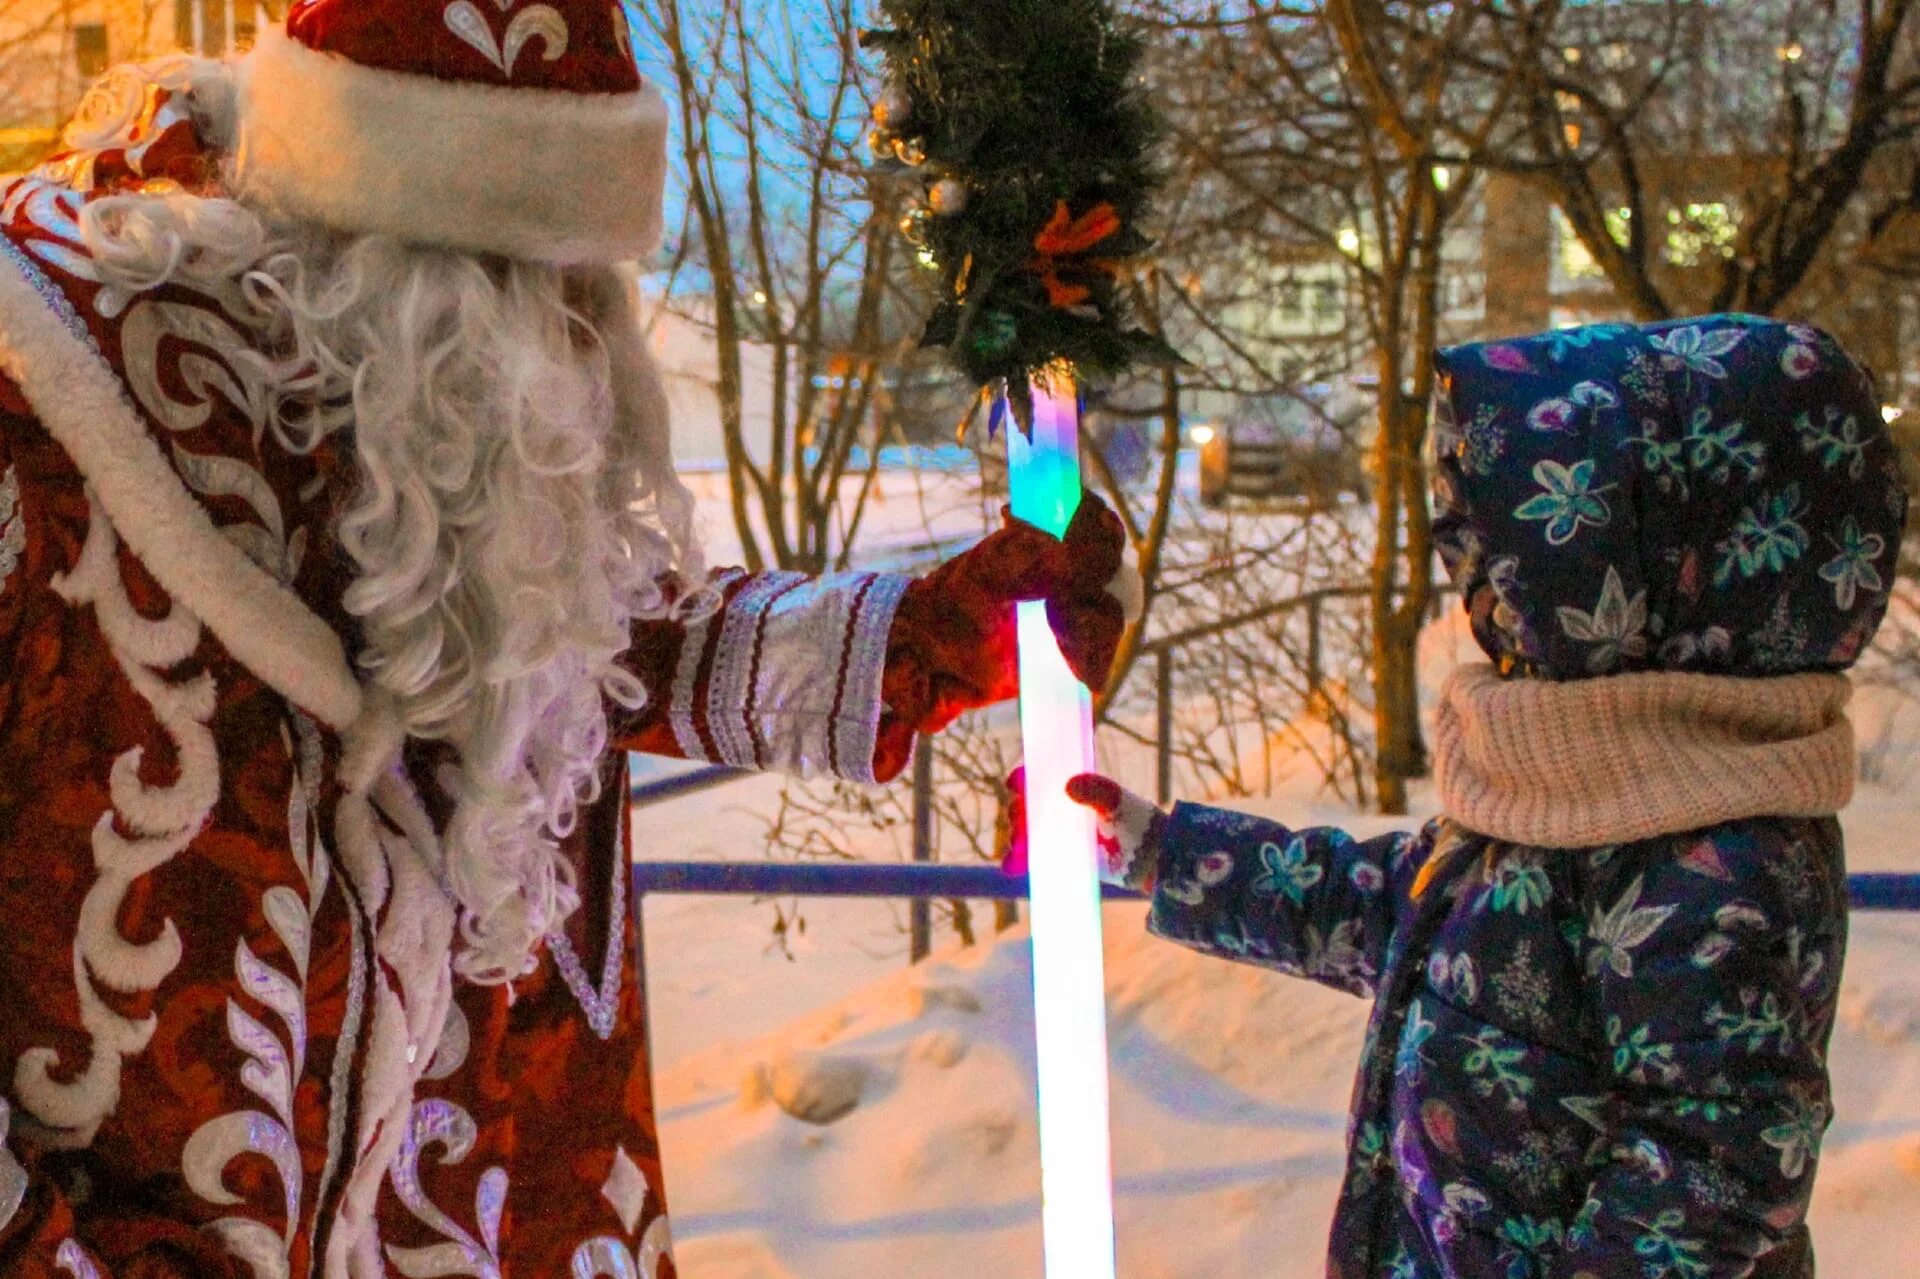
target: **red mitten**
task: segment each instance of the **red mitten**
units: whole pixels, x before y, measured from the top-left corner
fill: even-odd
[[[1094,495],[1087,493],[1063,540],[1009,516],[1005,527],[909,587],[893,622],[883,694],[894,721],[913,733],[937,733],[963,712],[1013,698],[1018,692],[1015,604],[1029,600],[1046,600],[1049,619],[1070,668],[1092,688],[1104,687],[1128,619],[1139,581],[1125,561],[1126,535],[1118,517]]]
[[[1100,775],[1083,774],[1068,781],[1067,797],[1093,811],[1097,819],[1096,836],[1101,856],[1100,877],[1104,883],[1151,893],[1156,878],[1165,816],[1158,807]],[[1010,796],[997,836],[1002,868],[1011,877],[1027,875],[1031,855],[1027,837],[1025,767],[1015,770],[1006,781]]]

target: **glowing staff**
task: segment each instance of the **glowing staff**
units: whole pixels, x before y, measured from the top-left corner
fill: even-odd
[[[1064,795],[1067,780],[1094,767],[1091,701],[1088,690],[1070,671],[1049,624],[1043,602],[1027,602],[1018,607],[1022,731],[1026,772],[1045,1270],[1052,1279],[1112,1279],[1115,1267],[1101,902],[1093,815]],[[1063,365],[1033,385],[1034,417],[1031,441],[1016,426],[1008,430],[1012,507],[1015,515],[1057,536],[1063,536],[1081,498],[1078,405],[1072,371]]]

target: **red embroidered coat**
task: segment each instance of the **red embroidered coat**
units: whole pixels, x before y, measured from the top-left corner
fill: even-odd
[[[619,755],[609,761],[610,794],[569,842],[585,906],[513,990],[455,984],[447,962],[455,915],[420,852],[434,841],[423,760],[365,706],[350,663],[353,629],[338,604],[348,576],[328,519],[352,474],[336,454],[286,455],[261,430],[261,390],[231,355],[250,341],[214,299],[173,285],[134,295],[101,283],[78,234],[83,195],[198,172],[189,128],[162,105],[152,140],[130,152],[78,157],[0,186],[0,842],[0,1273],[10,1277],[555,1276],[667,1279],[673,1274],[625,885],[627,819]],[[725,610],[692,628],[653,623],[637,634],[632,663],[655,697],[646,715],[617,726],[620,745],[761,768],[826,769],[863,781],[903,765],[912,731],[881,704],[889,631],[908,584],[898,577],[725,574]]]

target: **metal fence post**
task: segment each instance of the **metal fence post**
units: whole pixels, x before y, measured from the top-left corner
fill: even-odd
[[[923,738],[916,743],[913,776],[913,837],[912,860],[917,864],[933,862],[933,792],[932,771],[934,748],[931,739]],[[927,958],[931,951],[931,902],[925,898],[914,898],[910,906],[910,962],[916,964]]]
[[[1174,710],[1174,656],[1171,648],[1161,648],[1156,655],[1157,689],[1157,800],[1162,809],[1171,804],[1173,798],[1172,745]]]

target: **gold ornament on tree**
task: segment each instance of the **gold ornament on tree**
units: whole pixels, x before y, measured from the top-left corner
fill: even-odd
[[[964,213],[969,203],[970,193],[966,183],[954,178],[946,178],[935,183],[929,191],[928,200],[931,211],[941,218],[952,218]]]
[[[907,94],[898,89],[889,89],[881,94],[875,101],[872,108],[872,116],[876,123],[886,129],[897,130],[903,126],[911,114],[912,104]]]
[[[896,138],[892,145],[894,157],[902,164],[910,168],[917,168],[926,163],[928,155],[919,139]]]
[[[927,209],[917,208],[904,215],[899,224],[899,230],[905,240],[916,247],[924,246],[927,240],[931,219]]]

